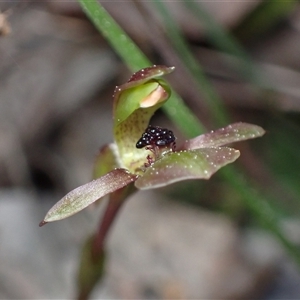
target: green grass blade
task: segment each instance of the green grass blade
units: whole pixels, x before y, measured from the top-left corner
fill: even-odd
[[[163,18],[165,27],[171,42],[190,72],[193,76],[197,82],[199,88],[199,92],[203,94],[216,124],[223,126],[229,123],[230,119],[228,115],[225,107],[221,99],[216,91],[207,78],[203,70],[193,55],[188,47],[182,34],[177,24],[167,9],[164,3],[159,0],[157,0],[152,2],[157,8],[157,10]]]
[[[207,32],[207,37],[215,47],[224,52],[234,56],[239,59],[239,68],[243,77],[250,82],[255,85],[260,86],[262,85],[263,79],[257,70],[257,67],[254,63],[251,58],[248,54],[243,48],[240,44],[235,37],[228,32],[218,23],[214,19],[206,10],[201,2],[200,2],[192,0],[184,2],[185,5],[204,26]]]
[[[125,61],[130,69],[134,72],[142,68],[153,65],[152,63],[136,45],[128,35],[124,31],[114,20],[98,2],[94,0],[79,0],[83,10],[97,28],[107,40],[123,61]]]
[[[130,70],[134,72],[145,67],[153,65],[149,59],[144,54],[124,31],[98,2],[94,0],[78,0],[87,16],[88,16],[95,26],[107,40],[116,52],[126,64]],[[178,127],[182,132],[188,136],[194,136],[204,131],[204,128],[187,106],[185,106],[183,101],[178,94],[173,91],[171,98],[163,108],[165,112],[169,117]]]
[[[254,37],[262,36],[276,25],[287,16],[290,12],[294,10],[296,6],[299,2],[299,0],[279,1],[274,1],[264,0],[259,3],[242,21],[234,31],[234,33],[239,39],[244,40],[250,39]]]
[[[274,209],[272,199],[266,200],[267,197],[263,196],[259,191],[259,188],[249,184],[243,174],[236,169],[233,165],[230,165],[220,171],[223,176],[223,178],[230,182],[231,186],[236,189],[246,205],[246,206],[252,213],[256,218],[260,225],[265,228],[269,231],[279,240],[286,250],[300,267],[300,249],[286,237],[281,227],[282,214]]]

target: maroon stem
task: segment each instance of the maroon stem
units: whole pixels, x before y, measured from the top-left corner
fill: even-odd
[[[121,189],[111,194],[103,217],[100,223],[98,232],[96,233],[94,241],[93,250],[93,256],[96,258],[103,253],[105,241],[110,228],[115,218],[123,203],[125,202],[124,191],[125,190]]]

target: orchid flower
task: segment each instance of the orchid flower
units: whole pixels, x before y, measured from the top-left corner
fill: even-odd
[[[176,141],[179,146],[175,147],[175,137],[171,131],[157,127],[148,127],[150,119],[156,110],[160,108],[170,97],[171,91],[167,84],[161,77],[173,71],[175,67],[169,67],[158,65],[143,69],[133,74],[127,83],[116,87],[113,98],[113,125],[114,143],[104,146],[101,150],[95,164],[95,175],[96,179],[73,190],[65,196],[49,210],[40,226],[50,222],[60,220],[71,216],[107,195],[119,191],[127,191],[126,196],[138,189],[142,190],[156,188],[172,184],[178,181],[190,179],[208,179],[217,171],[226,165],[235,161],[240,155],[239,151],[226,146],[230,143],[245,140],[262,136],[265,132],[260,126],[244,123],[235,123],[228,126],[185,141],[181,145]]]

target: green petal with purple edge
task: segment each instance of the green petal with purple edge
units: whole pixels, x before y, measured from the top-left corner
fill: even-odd
[[[58,202],[49,210],[44,219],[39,225],[41,226],[49,222],[57,221],[71,216],[80,211],[104,196],[117,190],[127,185],[136,180],[137,176],[128,172],[127,170],[121,169],[116,169],[99,178],[77,188],[71,191]]]
[[[190,179],[208,179],[217,171],[222,167],[234,161],[239,157],[240,153],[238,150],[226,147],[218,147],[214,148],[206,148],[186,151],[188,150],[176,152],[170,152],[146,169],[145,174],[136,180],[135,185],[138,189],[149,189],[161,187],[180,181]]]
[[[115,119],[121,118],[117,111],[119,104],[120,100],[120,96],[124,91],[141,85],[151,80],[152,79],[156,79],[164,75],[166,75],[174,71],[175,67],[169,67],[162,65],[153,65],[155,66],[145,68],[138,71],[132,75],[128,81],[124,84],[116,87],[115,89],[113,98],[114,98],[113,110],[114,118]],[[135,100],[132,101],[135,102]],[[128,105],[130,105],[129,102]]]
[[[114,99],[114,138],[118,148],[121,166],[133,173],[137,172],[140,167],[144,165],[148,152],[144,149],[136,149],[136,143],[140,138],[142,134],[147,127],[152,116],[156,110],[162,106],[165,101],[169,98],[171,92],[169,87],[163,80],[158,78],[173,71],[174,67],[154,66],[139,71],[134,74],[127,83],[116,88]]]
[[[186,141],[184,145],[180,148],[186,150],[204,148],[213,147],[217,147],[229,144],[230,143],[242,141],[244,140],[256,138],[261,136],[265,133],[264,129],[259,126],[251,124],[245,123],[239,122],[241,123],[235,123],[223,128],[218,129],[209,133],[207,133]]]

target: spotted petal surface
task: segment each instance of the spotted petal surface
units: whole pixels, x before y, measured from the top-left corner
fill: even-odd
[[[147,168],[143,176],[139,177],[135,183],[135,186],[140,189],[146,189],[162,187],[175,182],[190,179],[208,179],[217,171],[222,167],[234,161],[239,157],[240,153],[238,150],[226,147],[216,147],[212,148],[207,148],[185,151],[187,150],[176,152],[170,152],[157,161],[151,166]]]
[[[250,139],[262,136],[265,132],[264,129],[259,126],[246,123],[240,122],[238,123],[234,123],[223,128],[218,129],[189,140],[187,140],[182,148],[187,150],[190,149],[195,149],[211,147],[218,147],[229,144],[229,143],[241,141]]]
[[[40,224],[41,226],[49,222],[60,220],[70,216],[82,210],[88,206],[104,196],[117,190],[125,186],[134,181],[137,177],[126,170],[122,169],[116,169],[99,178],[77,188],[71,191],[58,202],[49,210],[44,219]]]
[[[155,65],[141,70],[133,74],[128,82],[116,88],[114,96],[114,107],[113,111],[114,119],[114,139],[117,146],[122,167],[127,169],[134,174],[146,161],[147,151],[144,149],[138,149],[134,146],[148,125],[151,118],[155,111],[161,107],[166,102],[170,95],[171,91],[167,84],[160,77],[174,71],[174,67],[170,67]]]

